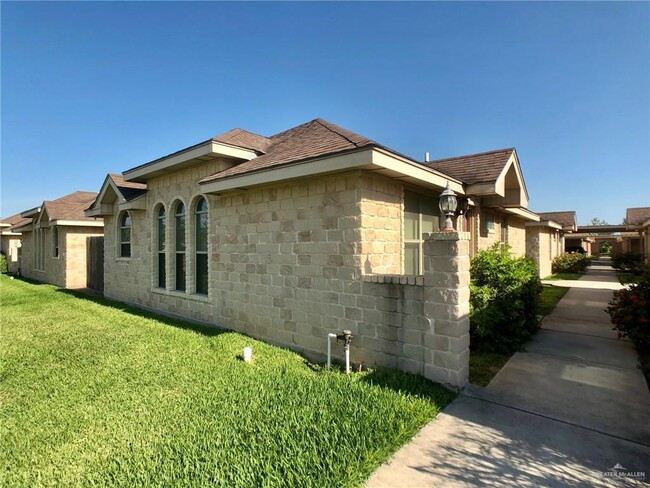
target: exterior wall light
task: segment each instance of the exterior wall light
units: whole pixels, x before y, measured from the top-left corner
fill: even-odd
[[[442,214],[446,215],[445,226],[440,230],[443,232],[454,232],[453,223],[450,217],[455,214],[457,207],[457,200],[456,195],[450,187],[449,180],[445,189],[440,196],[439,205],[440,210]]]

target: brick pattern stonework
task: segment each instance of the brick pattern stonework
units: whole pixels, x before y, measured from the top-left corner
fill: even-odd
[[[356,171],[324,177],[305,179],[207,197],[209,208],[209,296],[194,294],[193,221],[194,202],[201,195],[197,180],[218,170],[220,162],[210,164],[148,181],[147,210],[130,211],[132,222],[131,258],[118,258],[118,208],[105,219],[105,296],[151,309],[233,329],[293,349],[320,360],[325,352],[327,333],[349,329],[353,332],[352,355],[353,362],[393,367],[428,376],[457,387],[463,387],[465,373],[460,364],[466,357],[458,342],[465,339],[450,322],[460,321],[459,313],[467,309],[458,301],[468,299],[468,291],[455,294],[451,312],[448,297],[429,292],[430,298],[440,300],[426,312],[427,276],[394,278],[402,272],[402,243],[403,187],[399,181]],[[173,245],[175,238],[172,203],[179,199],[186,205],[187,285],[185,292],[174,291]],[[157,288],[156,209],[163,204],[167,211],[167,289]],[[444,283],[457,288],[468,286],[464,279],[451,277],[465,267],[464,260],[448,260],[441,254],[429,261],[441,270],[429,276],[441,292]],[[446,240],[440,252],[468,253],[468,243],[462,240],[450,247]],[[440,356],[425,353],[436,343],[446,345]],[[442,314],[438,332],[434,330],[437,312]]]
[[[34,232],[23,232],[21,239],[22,243],[20,265],[21,275],[34,280],[52,284],[65,288],[86,288],[87,252],[86,242],[88,237],[103,235],[103,227],[89,227],[59,226],[58,230],[59,240],[59,257],[54,256],[53,231],[51,227],[44,227],[42,232],[44,243],[44,270],[35,269],[35,257]]]

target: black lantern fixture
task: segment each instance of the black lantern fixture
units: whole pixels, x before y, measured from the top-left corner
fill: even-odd
[[[440,196],[439,205],[440,210],[443,215],[446,215],[445,226],[440,230],[443,232],[454,232],[453,223],[450,217],[455,214],[457,207],[457,200],[456,195],[450,187],[449,180],[445,189]]]

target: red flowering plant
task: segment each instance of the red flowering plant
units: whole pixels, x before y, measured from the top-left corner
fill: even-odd
[[[631,285],[627,288],[616,291],[606,310],[610,317],[615,330],[619,331],[619,337],[629,337],[635,344],[638,350],[650,351],[650,273],[646,272],[638,284]]]

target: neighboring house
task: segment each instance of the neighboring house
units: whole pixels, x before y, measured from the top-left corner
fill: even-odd
[[[8,273],[18,273],[20,268],[20,259],[21,233],[15,230],[30,221],[18,214],[0,220],[0,251],[6,256]]]
[[[650,207],[642,207],[638,208],[628,208],[626,211],[626,218],[625,222],[630,232],[621,234],[622,240],[622,244],[621,248],[622,252],[626,252],[645,255],[646,261],[650,261]]]
[[[526,240],[527,256],[533,259],[537,262],[540,276],[543,278],[552,274],[552,263],[555,258],[564,251],[563,234],[563,226],[557,222],[538,213],[540,217],[540,222],[530,222],[526,223]]]
[[[466,193],[472,202],[466,220],[466,230],[471,233],[471,255],[490,247],[497,242],[506,243],[510,245],[514,254],[521,256],[526,255],[526,223],[539,222],[540,218],[534,213],[528,210],[528,194],[515,148],[509,148],[470,155],[425,162],[426,166],[456,178],[464,184]]]
[[[423,303],[422,272],[425,265],[422,234],[440,229],[439,196],[447,184],[470,206],[469,225],[475,237],[475,251],[504,238],[520,254],[525,254],[525,222],[540,219],[526,208],[528,198],[515,150],[495,151],[495,157],[479,155],[424,164],[322,119],[318,119],[267,138],[238,128],[198,144],[123,172],[122,185],[139,184],[137,196],[126,196],[113,174],[108,176],[86,216],[103,217],[105,228],[104,293],[107,297],[204,322],[214,323],[305,352],[324,352],[326,333],[352,329],[356,357],[416,372],[422,372]],[[487,175],[476,181],[460,169],[471,165],[486,169]]]
[[[559,250],[558,254],[565,251],[574,251],[580,247],[584,248],[587,254],[591,254],[591,240],[588,235],[577,234],[578,228],[577,216],[575,211],[557,211],[553,212],[539,212],[540,220],[554,222],[560,225],[560,237]]]
[[[21,274],[28,278],[67,288],[85,288],[87,284],[87,254],[88,238],[103,235],[103,223],[101,218],[87,217],[83,212],[95,199],[98,193],[78,191],[55,200],[43,202],[41,206],[22,212],[21,216],[29,220],[17,229],[22,233],[21,264]]]

